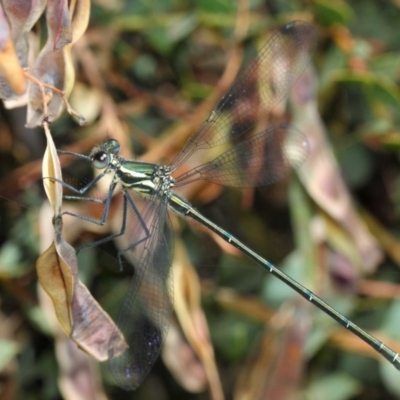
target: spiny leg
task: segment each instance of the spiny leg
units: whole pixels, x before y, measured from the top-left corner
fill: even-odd
[[[130,195],[123,189],[123,204],[122,221],[120,230],[117,232],[99,240],[81,246],[76,250],[78,251],[100,245],[110,241],[124,234],[126,230],[126,225],[128,205],[131,207],[145,233],[144,237],[136,242],[132,243],[129,247],[118,252],[118,256],[120,267],[122,263],[121,255],[149,238],[150,234],[145,222]],[[86,201],[104,204],[104,209],[102,217],[100,221],[93,218],[67,211],[63,211],[62,215],[69,215],[73,217],[93,223],[97,225],[104,226],[107,221],[111,202],[113,193],[117,184],[115,181],[110,186],[106,198],[103,200],[87,197],[73,196],[63,196],[64,199],[76,201]],[[65,182],[54,178],[52,178],[67,188],[76,193],[83,194],[96,184],[104,175],[104,172],[91,181],[81,189],[77,189]]]
[[[69,215],[80,218],[80,219],[88,221],[97,225],[104,226],[107,221],[111,203],[112,198],[117,182],[112,182],[109,188],[106,198],[102,200],[89,197],[70,196],[68,195],[62,197],[66,200],[79,201],[92,202],[99,203],[104,205],[103,213],[100,221],[94,218],[82,215],[78,215],[74,213],[67,211],[62,212],[62,215]]]
[[[123,202],[122,221],[120,230],[117,232],[108,236],[83,246],[79,247],[79,250],[97,246],[103,244],[124,234],[126,230],[126,226],[128,205],[130,206],[137,218],[141,226],[145,233],[145,237],[130,245],[128,249],[130,249],[135,246],[148,239],[150,234],[145,222],[142,217],[134,202],[126,191],[123,191]],[[122,265],[120,257],[123,253],[128,250],[123,250],[118,252],[118,256],[120,265]],[[80,216],[69,213],[69,214],[80,218]]]
[[[98,203],[104,205],[103,215],[100,220],[82,215],[81,215],[67,211],[62,212],[61,215],[68,215],[93,223],[97,225],[104,226],[107,220],[112,197],[114,191],[117,184],[117,182],[112,182],[109,188],[106,198],[102,200],[90,197],[64,195],[63,199],[75,201],[82,201]],[[80,194],[84,194],[98,182],[98,181],[106,174],[102,173],[92,180],[86,185],[82,189],[77,189],[71,185],[63,181],[56,178],[46,178],[57,182],[68,189],[76,193]]]
[[[124,202],[128,201],[130,205],[137,217],[139,222],[143,229],[145,233],[144,237],[132,243],[127,247],[123,249],[118,251],[118,254],[117,254],[120,266],[122,266],[122,258],[123,254],[137,246],[141,243],[145,242],[150,236],[150,232],[141,214],[138,210],[134,202],[127,192],[125,190],[124,193]]]
[[[63,197],[64,199],[78,201],[84,201],[100,203],[105,205],[102,217],[100,221],[93,218],[66,211],[62,212],[62,215],[69,215],[102,226],[107,222],[112,196],[118,182],[112,182],[109,188],[106,198],[102,200],[88,197],[72,196],[67,195]],[[145,240],[149,237],[149,231],[141,215],[134,202],[127,192],[123,190],[124,203],[123,206],[123,218],[120,231],[105,238],[101,239],[81,248],[92,247],[102,243],[106,242],[124,234],[126,229],[127,203],[128,203],[134,212],[146,234],[144,238],[129,246],[129,249]],[[77,189],[71,185],[63,181],[56,178],[47,178],[56,181],[72,191],[79,194],[83,194],[98,182],[105,174],[104,172],[96,177],[81,189]],[[126,249],[121,252],[127,251]]]

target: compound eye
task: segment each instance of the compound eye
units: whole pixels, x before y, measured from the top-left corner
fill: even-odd
[[[120,145],[118,141],[114,139],[109,139],[107,143],[107,147],[108,151],[115,155],[119,153],[120,149]]]
[[[104,151],[99,151],[94,155],[93,160],[93,164],[95,168],[101,169],[106,168],[110,161],[110,157],[109,154]]]

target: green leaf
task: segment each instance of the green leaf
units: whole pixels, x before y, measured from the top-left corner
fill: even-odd
[[[374,160],[370,151],[363,145],[359,143],[355,143],[355,144],[346,148],[344,153],[341,156],[339,161],[341,166],[342,173],[348,185],[353,188],[359,188],[366,183],[374,171]]]
[[[400,388],[399,371],[395,368],[389,363],[385,360],[381,360],[383,361],[380,364],[380,370],[382,377],[383,382],[384,381],[385,385],[389,391],[395,395],[397,399],[398,398],[400,397]]]
[[[198,3],[199,10],[211,13],[222,13],[226,14],[230,13],[233,14],[236,10],[236,3],[229,0],[199,0]]]
[[[307,400],[318,400],[322,399],[327,400],[347,400],[361,392],[361,384],[350,376],[343,373],[338,373],[314,380],[307,391]]]
[[[228,15],[224,14],[221,18],[221,14],[209,12],[198,12],[198,19],[200,24],[210,28],[210,27],[215,28],[234,28],[236,21],[237,16],[233,15]]]
[[[339,0],[334,1],[326,0],[318,0],[314,2],[316,19],[324,25],[329,26],[336,24],[347,24],[353,19],[354,15],[352,8],[348,4],[343,1]]]
[[[134,66],[133,64],[133,69],[138,77],[142,80],[147,81],[154,79],[157,67],[157,64],[155,59],[152,55],[148,54],[141,54],[135,61]]]
[[[398,108],[400,107],[400,90],[395,82],[387,78],[368,71],[364,71],[357,73],[345,70],[347,71],[340,71],[333,76],[333,81],[337,83],[354,84],[361,84],[366,93],[370,102],[374,105],[380,105]]]
[[[337,47],[332,47],[326,54],[322,63],[319,70],[319,77],[320,87],[322,91],[328,86],[332,84],[332,78],[336,75],[338,70],[342,70],[346,68],[347,62],[347,56],[342,50]]]
[[[34,326],[39,330],[47,335],[51,335],[52,333],[52,328],[48,319],[45,314],[44,310],[38,306],[28,306],[30,307],[25,307],[25,313],[32,324]]]
[[[33,266],[26,263],[22,262],[22,258],[21,249],[17,245],[17,244],[11,241],[7,241],[0,249],[0,277],[7,278],[16,278],[21,276],[28,272]]]
[[[400,338],[400,333],[398,323],[400,311],[400,301],[396,301],[391,304],[391,305],[385,317],[384,324],[383,322],[382,328],[386,334],[387,333],[391,338],[399,340]]]
[[[4,369],[11,360],[17,355],[18,351],[18,347],[16,343],[12,341],[3,339],[0,339],[0,373]]]
[[[197,20],[194,14],[183,14],[185,15],[180,15],[170,21],[169,25],[168,34],[170,40],[174,43],[180,41],[188,36],[192,33],[197,26]]]
[[[398,77],[398,72],[400,69],[400,58],[398,53],[393,52],[391,53],[385,53],[375,57],[369,61],[369,65],[372,71],[376,73],[384,76],[389,79],[396,80]]]
[[[388,79],[382,77],[377,79],[377,80],[367,87],[368,94],[370,98],[371,102],[382,103],[387,106],[396,108],[400,107],[400,92],[398,87],[395,82]]]
[[[211,335],[213,343],[224,356],[226,360],[235,361],[242,359],[245,355],[250,344],[254,342],[256,330],[259,324],[253,323],[247,319],[240,316],[240,315],[228,312],[220,315],[218,318],[209,318]]]
[[[296,298],[297,295],[293,289],[274,277],[270,277],[273,279],[266,279],[262,292],[263,298],[269,303],[277,306],[289,299]],[[279,264],[278,268],[283,271],[297,281],[304,281],[304,277],[302,275],[304,264],[303,258],[299,252],[292,252]]]
[[[165,55],[169,54],[177,42],[186,37],[197,27],[197,19],[193,16],[191,16],[186,14],[172,16],[168,16],[163,20],[159,20],[157,25],[152,24],[145,29],[145,34],[151,44],[161,53]]]
[[[379,137],[381,146],[382,144],[386,149],[395,152],[399,152],[400,150],[400,133],[398,132],[390,132],[386,134]]]

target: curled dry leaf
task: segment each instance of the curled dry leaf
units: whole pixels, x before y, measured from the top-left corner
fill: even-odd
[[[243,369],[237,383],[234,398],[239,400],[270,399],[296,399],[299,393],[304,362],[303,357],[303,346],[311,326],[310,314],[307,306],[302,302],[289,307],[285,304],[281,309],[271,320],[270,327],[265,330],[260,340],[254,348]]]
[[[85,400],[89,399],[98,400],[107,400],[108,398],[102,389],[100,372],[96,363],[92,360],[86,354],[79,350],[74,343],[63,335],[63,338],[58,338],[56,345],[56,352],[59,363],[59,375],[58,384],[61,396],[65,400]]]
[[[21,67],[25,68],[28,66],[29,46],[28,36],[32,28],[42,14],[46,6],[47,0],[3,0],[2,3],[3,8],[11,27],[11,36]]]
[[[61,270],[68,270],[68,266],[58,257],[54,242],[53,242],[49,248],[38,258],[36,265],[37,272],[39,281],[42,287],[50,297],[53,302],[57,318],[62,328],[67,335],[71,337],[72,329],[72,324],[70,316],[69,307],[73,293],[73,279],[72,275],[67,273],[65,277]]]
[[[39,285],[38,292],[41,307],[50,326],[55,340],[54,345],[59,368],[59,372],[58,385],[63,399],[68,400],[79,400],[87,399],[104,400],[106,397],[101,387],[101,380],[98,366],[94,359],[85,353],[63,332],[56,315],[53,301]],[[53,212],[50,203],[46,202],[42,205],[39,219],[40,223],[40,229],[41,247],[44,251],[53,241],[54,233],[52,227],[52,222]],[[64,226],[64,231],[68,232],[71,231]],[[64,310],[68,310],[67,306]]]
[[[21,67],[21,63],[17,55],[12,38],[12,32],[10,29],[8,20],[3,9],[0,4],[0,97],[4,99],[15,97],[22,94],[25,90],[25,78],[23,70]],[[24,58],[22,54],[20,58]]]
[[[206,318],[201,307],[201,292],[198,277],[187,258],[182,244],[177,240],[175,248],[174,270],[175,306],[175,311],[187,339],[195,351],[203,365],[209,383],[212,400],[223,399],[224,397],[216,365],[213,348],[210,339]],[[178,379],[184,386],[188,379],[187,375],[189,371],[187,368],[183,371],[175,370],[175,374]],[[191,370],[198,375],[198,368],[191,367]]]
[[[58,182],[52,179],[47,179],[50,177],[55,178],[59,181],[63,180],[62,179],[61,167],[59,161],[56,149],[49,129],[47,124],[44,124],[44,128],[47,141],[47,145],[43,160],[42,168],[43,178],[44,187],[48,198],[53,209],[55,217],[61,213],[62,195],[63,193],[62,185]]]
[[[293,125],[301,131],[307,134],[307,139],[309,143],[309,155],[307,161],[299,171],[300,179],[313,199],[344,231],[352,240],[357,251],[359,260],[358,265],[366,272],[372,272],[383,258],[381,249],[354,208],[350,196],[341,176],[338,165],[330,148],[324,126],[318,113],[316,98],[316,77],[314,72],[310,67],[301,77],[293,89],[292,100],[294,115]]]
[[[56,50],[72,42],[72,38],[71,21],[69,12],[68,7],[68,0],[62,0],[60,1],[54,2],[54,13],[56,17],[54,21],[56,25],[54,46],[53,49]]]
[[[103,311],[98,303],[93,298],[86,287],[79,281],[77,260],[75,250],[64,239],[62,235],[62,219],[60,214],[62,197],[62,185],[54,180],[44,179],[46,193],[53,208],[54,214],[53,222],[54,232],[54,241],[46,251],[39,257],[36,267],[40,283],[44,289],[52,299],[57,317],[64,331],[83,349],[99,361],[105,361],[111,353],[116,357],[128,347],[122,335],[109,316]],[[43,164],[43,170],[44,178],[53,177],[61,180],[61,170],[56,150],[46,123],[45,130],[48,142]],[[111,350],[110,343],[114,346]]]
[[[165,364],[176,380],[183,387],[189,392],[194,393],[204,392],[207,388],[208,383],[206,374],[203,365],[190,345],[184,337],[182,331],[178,325],[177,321],[173,320],[169,328],[168,333],[163,346],[162,357]]]
[[[64,0],[62,5],[55,1],[49,3],[46,12],[46,18],[48,30],[48,38],[46,43],[39,55],[33,68],[33,75],[42,82],[53,86],[63,91],[64,95],[68,97],[72,90],[75,79],[75,74],[71,54],[71,46],[79,39],[86,29],[89,20],[90,10],[90,0],[76,0],[70,2],[68,15],[67,19]],[[27,127],[33,127],[42,123],[44,116],[43,98],[39,87],[35,84],[31,84],[29,91],[29,99],[27,115]],[[56,120],[63,110],[64,102],[62,96],[53,92],[50,88],[45,89],[48,112],[48,119],[50,122]],[[54,46],[58,46],[66,42],[66,38],[69,27],[68,19],[72,16],[71,27],[72,41],[67,45],[54,52]]]

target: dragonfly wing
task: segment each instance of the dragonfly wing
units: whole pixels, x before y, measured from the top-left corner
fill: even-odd
[[[308,143],[304,134],[286,124],[278,124],[249,138],[223,153],[212,161],[199,166],[177,178],[175,185],[180,186],[196,180],[202,179],[226,186],[237,187],[251,187],[267,185],[278,181],[286,177],[292,168],[297,168],[306,160],[308,152]]]
[[[258,56],[235,82],[213,110],[209,117],[188,141],[171,165],[173,169],[178,167],[196,150],[210,148],[224,144],[230,140],[234,140],[252,129],[261,116],[267,114],[273,107],[284,99],[293,85],[309,63],[317,41],[317,36],[313,27],[304,21],[294,21],[287,24],[277,31],[272,36],[260,50]]]
[[[173,307],[172,302],[172,277],[170,273],[173,253],[173,234],[166,206],[160,199],[153,198],[142,213],[148,230],[148,238],[123,254],[132,261],[135,271],[117,321],[117,325],[123,334],[129,347],[123,354],[109,359],[112,375],[119,386],[127,390],[134,390],[140,385],[151,369],[159,355],[168,330]],[[139,237],[140,224],[132,231],[132,237]]]

